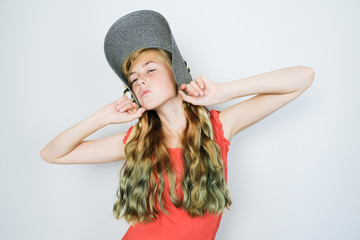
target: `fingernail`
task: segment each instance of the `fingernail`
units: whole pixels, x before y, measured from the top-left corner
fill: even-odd
[[[125,110],[122,108],[118,111],[123,112]]]

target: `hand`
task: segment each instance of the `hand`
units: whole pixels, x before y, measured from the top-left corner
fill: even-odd
[[[118,100],[107,105],[100,110],[103,117],[107,123],[111,123],[114,124],[119,123],[130,122],[137,118],[140,118],[145,111],[145,108],[141,107],[142,108],[138,108],[137,104],[133,102],[127,96],[123,96]]]
[[[199,105],[206,106],[216,104],[220,102],[220,84],[215,83],[205,76],[203,75],[198,75],[200,76],[196,76],[194,80],[188,84],[181,84],[180,88],[186,91],[188,95],[187,95],[181,90],[179,90],[180,95],[182,96],[183,100],[191,103],[194,105]]]

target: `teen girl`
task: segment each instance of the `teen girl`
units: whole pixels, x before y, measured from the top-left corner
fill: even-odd
[[[202,75],[191,79],[187,69],[178,50],[166,20],[158,12],[143,10],[131,13],[118,20],[110,29],[105,40],[105,52],[110,65],[123,81],[133,95],[133,99],[125,96],[103,107],[87,118],[61,133],[43,148],[40,155],[48,162],[61,164],[98,163],[114,161],[124,161],[117,196],[113,211],[116,218],[123,217],[131,224],[123,239],[164,239],[168,240],[187,239],[206,240],[215,238],[224,208],[229,208],[231,200],[227,185],[227,155],[232,138],[241,131],[259,121],[298,97],[311,85],[314,77],[314,69],[304,66],[290,67],[224,83],[217,83]],[[138,119],[137,123],[124,132],[101,139],[84,141],[86,137],[107,125],[129,122]],[[231,106],[222,111],[213,110],[209,111],[206,106],[223,103],[230,100],[254,94],[256,96]]]

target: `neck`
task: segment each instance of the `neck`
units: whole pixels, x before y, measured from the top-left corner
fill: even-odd
[[[179,94],[177,96],[163,104],[163,105],[156,109],[155,109],[161,121],[161,123],[163,127],[164,134],[169,137],[173,139],[179,139],[181,136],[186,126],[187,121],[185,116],[185,112],[182,105],[182,98]]]

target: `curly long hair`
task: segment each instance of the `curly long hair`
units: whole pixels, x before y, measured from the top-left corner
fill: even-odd
[[[171,163],[168,150],[165,144],[161,121],[155,110],[146,111],[134,126],[125,146],[126,160],[120,171],[120,180],[117,192],[117,199],[113,207],[113,213],[116,219],[123,218],[129,223],[134,224],[140,222],[150,222],[155,220],[159,211],[156,206],[156,200],[162,211],[168,214],[164,206],[163,194],[165,181],[162,174],[166,174],[169,182],[170,198],[173,204],[186,210],[191,217],[202,216],[206,213],[221,214],[225,207],[230,210],[231,200],[224,173],[224,166],[219,145],[213,139],[213,130],[208,108],[183,101],[187,123],[182,135],[181,141],[184,147],[182,154],[184,162],[184,173],[181,184],[184,197],[181,201],[175,191],[176,179],[175,170]],[[147,48],[136,51],[123,64],[124,73],[128,73],[134,60],[142,53],[151,49]],[[156,49],[171,67],[171,53],[160,49]]]

